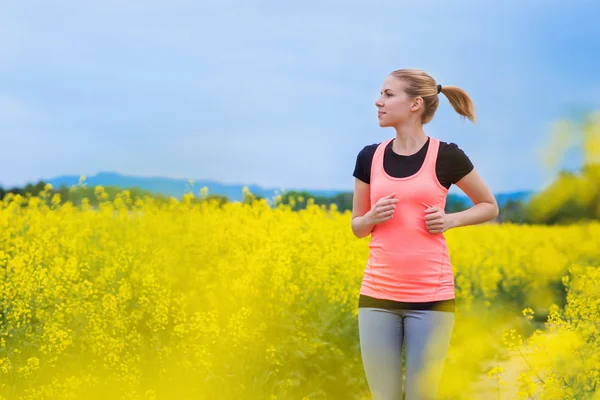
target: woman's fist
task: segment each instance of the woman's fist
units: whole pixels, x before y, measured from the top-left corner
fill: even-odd
[[[427,206],[429,207],[425,210],[425,220],[427,228],[430,233],[442,233],[451,228],[452,224],[451,217],[442,209],[438,207],[431,207]]]
[[[379,224],[389,220],[393,217],[393,215],[396,205],[400,201],[394,197],[396,193],[392,193],[379,199],[376,203],[368,213],[370,218],[369,219],[370,223],[375,224]]]

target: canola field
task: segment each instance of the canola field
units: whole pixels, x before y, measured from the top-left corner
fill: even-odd
[[[358,293],[368,254],[368,238],[357,239],[350,230],[351,213],[312,204],[295,213],[287,206],[270,207],[265,200],[218,205],[216,201],[200,201],[193,194],[162,204],[150,198],[132,200],[125,190],[113,201],[108,201],[102,187],[97,187],[96,196],[104,202],[95,209],[86,202],[76,207],[44,192],[38,197],[7,196],[0,204],[0,399],[370,399],[360,355],[357,319]],[[457,308],[455,326],[440,389],[440,399],[600,399],[600,304],[600,222],[558,227],[485,224],[446,231],[456,282]]]

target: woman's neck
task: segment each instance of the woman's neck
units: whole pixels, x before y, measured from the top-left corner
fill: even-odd
[[[400,126],[396,128],[396,137],[392,144],[392,148],[397,154],[404,155],[410,155],[419,151],[427,141],[428,137],[421,126],[416,127],[414,126]]]

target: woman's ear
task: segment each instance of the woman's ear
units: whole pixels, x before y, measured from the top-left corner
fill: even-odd
[[[411,106],[411,111],[416,111],[420,109],[422,107],[423,103],[423,98],[421,97],[416,97],[413,102]]]

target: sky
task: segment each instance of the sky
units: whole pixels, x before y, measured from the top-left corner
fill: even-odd
[[[283,1],[200,0],[56,1],[51,2],[0,0],[0,145],[3,151],[0,185],[7,187],[65,175],[94,175],[102,170],[137,176],[158,176],[282,188],[353,190],[355,157],[363,147],[396,136],[393,128],[379,128],[375,103],[386,75],[398,68],[420,68],[431,74],[440,85],[456,85],[467,91],[475,103],[477,125],[461,119],[443,95],[435,119],[424,127],[426,134],[460,146],[494,193],[543,189],[560,169],[578,169],[580,160],[577,150],[570,151],[555,168],[544,168],[539,156],[556,121],[571,118],[586,110],[600,110],[600,6],[593,1],[507,1],[491,3],[476,1]]]

